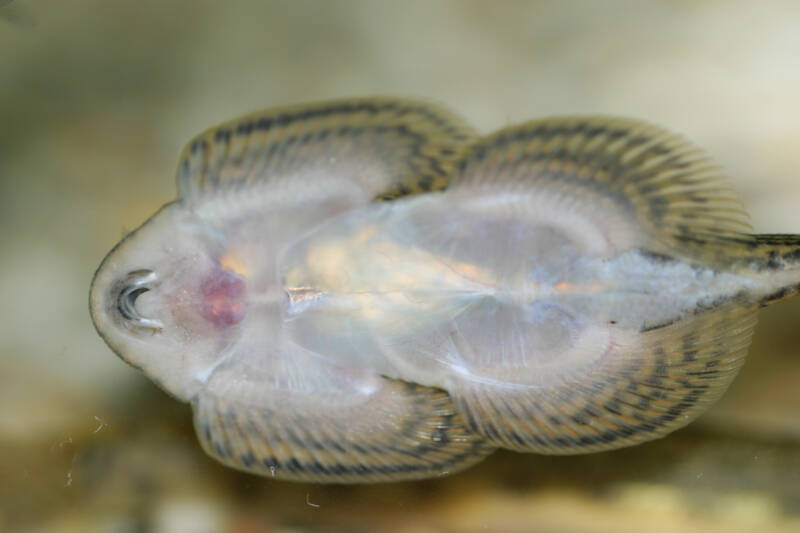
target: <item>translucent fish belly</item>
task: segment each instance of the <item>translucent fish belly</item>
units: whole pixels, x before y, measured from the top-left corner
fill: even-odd
[[[352,360],[354,347],[372,352],[370,363],[377,373],[443,388],[454,375],[478,382],[496,382],[498,386],[545,384],[548,379],[561,379],[575,369],[586,369],[621,343],[636,345],[641,330],[675,321],[706,299],[711,300],[742,282],[734,276],[712,276],[710,271],[658,260],[636,250],[618,251],[603,235],[609,221],[576,212],[546,219],[532,214],[530,197],[484,197],[478,202],[447,193],[370,206],[327,223],[291,246],[282,257],[282,279],[287,295],[287,327],[294,342],[343,361]]]

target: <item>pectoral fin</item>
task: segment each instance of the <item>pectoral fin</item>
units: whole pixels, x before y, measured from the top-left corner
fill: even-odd
[[[452,400],[445,392],[398,381],[383,380],[381,388],[373,394],[352,401],[338,397],[315,396],[312,401],[299,395],[285,394],[271,405],[258,405],[205,393],[193,401],[195,424],[200,441],[208,454],[226,465],[252,473],[283,480],[340,483],[382,482],[434,477],[459,471],[481,460],[493,450],[481,437],[467,430]]]
[[[178,170],[178,184],[181,198],[188,201],[223,190],[256,186],[280,187],[287,182],[300,183],[312,194],[329,185],[334,193],[341,192],[343,182],[352,185],[370,200],[378,196],[386,198],[443,188],[466,147],[475,138],[472,130],[456,116],[431,104],[408,100],[385,98],[364,98],[285,107],[247,115],[207,130],[190,141],[183,151]]]

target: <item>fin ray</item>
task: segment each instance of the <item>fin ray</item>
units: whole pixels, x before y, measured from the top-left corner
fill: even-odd
[[[224,464],[248,472],[284,480],[343,483],[392,481],[437,476],[461,470],[481,460],[494,450],[477,435],[468,431],[451,398],[443,391],[397,381],[386,380],[379,393],[358,404],[337,406],[338,400],[310,402],[296,395],[285,395],[278,405],[255,405],[206,392],[199,395],[193,402],[196,429],[203,447],[208,454]]]
[[[283,107],[246,115],[205,131],[190,141],[183,150],[178,169],[179,196],[188,201],[221,188],[241,187],[260,182],[275,184],[288,179],[313,179],[314,174],[325,173],[354,181],[372,197],[388,198],[418,192],[443,188],[462,153],[476,135],[460,118],[434,105],[411,100],[384,98],[362,98]]]
[[[503,182],[515,190],[540,188],[559,189],[568,188],[573,194],[611,197],[619,209],[629,213],[632,223],[640,226],[656,241],[672,252],[685,256],[713,261],[727,257],[731,239],[741,242],[751,241],[749,220],[735,192],[727,183],[718,167],[703,153],[687,141],[660,128],[632,119],[581,116],[545,119],[507,128],[480,140],[462,161],[452,181],[451,189],[496,187]]]
[[[453,391],[473,430],[483,435],[494,445],[522,451],[556,454],[586,453],[628,446],[663,436],[695,419],[725,391],[743,362],[755,323],[755,311],[728,306],[686,318],[681,322],[643,333],[642,347],[620,347],[616,352],[579,372],[564,376],[548,386],[525,389],[509,389],[461,380]]]

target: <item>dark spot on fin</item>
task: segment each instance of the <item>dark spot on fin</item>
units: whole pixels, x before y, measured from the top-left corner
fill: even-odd
[[[661,323],[650,325],[646,325],[641,328],[639,332],[641,333],[645,333],[660,329],[671,325],[675,323],[679,318],[674,318]]]

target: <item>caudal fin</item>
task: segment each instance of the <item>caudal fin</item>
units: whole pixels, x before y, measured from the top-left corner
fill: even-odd
[[[787,298],[800,292],[800,235],[794,234],[761,234],[754,235],[752,244],[747,246],[747,255],[745,260],[741,262],[740,269],[751,271],[754,276],[759,278],[763,287],[758,302],[762,307]]]

